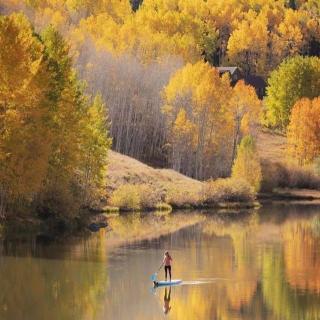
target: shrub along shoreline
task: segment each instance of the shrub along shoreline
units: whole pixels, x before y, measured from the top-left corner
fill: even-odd
[[[165,186],[161,188],[145,184],[126,184],[122,185],[112,193],[104,210],[108,212],[117,211],[170,211],[180,209],[193,209],[216,208],[251,208],[259,206],[256,200],[256,192],[245,180],[232,178],[218,179],[214,181],[203,182],[201,188],[197,190],[188,189],[188,186],[178,188],[171,185]]]

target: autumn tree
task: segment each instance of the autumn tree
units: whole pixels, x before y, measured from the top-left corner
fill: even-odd
[[[90,98],[84,95],[83,85],[78,79],[72,67],[72,60],[69,56],[68,47],[59,33],[50,26],[41,36],[35,34],[26,17],[20,13],[0,18],[0,71],[1,75],[0,94],[0,201],[1,215],[24,209],[32,204],[50,206],[50,200],[54,205],[51,212],[66,215],[76,215],[80,207],[91,204],[93,190],[97,191],[103,185],[107,153],[110,143],[107,133],[107,129],[105,108],[98,98],[90,104]],[[96,191],[94,196],[99,197]]]
[[[320,59],[316,57],[308,57],[296,56],[285,61],[273,72],[268,80],[267,95],[265,102],[266,106],[266,123],[273,127],[277,127],[283,130],[288,126],[291,109],[297,100],[303,97],[313,98],[319,96],[320,80]]]
[[[281,63],[283,59],[299,54],[304,55],[310,54],[314,49],[314,45],[319,39],[319,28],[318,17],[302,7],[297,10],[291,9],[272,1],[258,2],[253,1],[247,10],[243,12],[242,17],[233,23],[228,41],[228,57],[229,61],[242,67],[246,74],[257,74],[265,78],[268,76],[271,71]]]
[[[145,162],[158,165],[166,163],[165,150],[167,132],[165,124],[165,117],[161,111],[162,103],[161,90],[168,82],[171,76],[181,65],[181,61],[174,59],[156,62],[149,64],[144,64],[135,57],[125,55],[115,56],[109,53],[101,51],[96,51],[92,46],[87,46],[82,52],[77,61],[77,66],[80,76],[88,82],[88,90],[93,93],[100,93],[108,108],[110,123],[110,133],[113,139],[113,149],[118,152],[131,156]]]
[[[257,15],[254,11],[249,11],[245,19],[241,21],[231,35],[228,42],[228,56],[231,62],[237,66],[241,66],[245,74],[245,75],[256,74],[265,75],[268,40],[268,22],[265,16],[261,14]]]
[[[309,54],[312,49],[312,42],[319,40],[319,33],[320,27],[317,21],[318,19],[311,15],[305,10],[295,10],[289,9],[284,11],[283,17],[281,21],[278,25],[274,26],[274,30],[272,34],[272,47],[274,55],[274,60],[273,65],[278,66],[276,65],[284,59],[298,54],[305,55]]]
[[[10,16],[0,16],[0,75],[1,79],[0,84],[0,212],[1,217],[12,207],[13,203],[29,197],[40,190],[42,183],[47,171],[52,135],[48,121],[50,121],[50,90],[49,85],[51,78],[47,62],[43,55],[44,47],[34,35],[30,24],[23,14],[14,14]]]
[[[317,157],[320,155],[320,138],[319,134],[320,126],[320,98],[316,98],[312,100],[307,98],[303,98],[297,101],[292,109],[292,112],[290,118],[290,122],[287,129],[288,149],[289,154],[293,159],[297,160],[300,165],[309,164]]]
[[[107,169],[107,151],[111,146],[112,140],[108,134],[109,126],[106,106],[103,101],[101,95],[97,95],[86,109],[84,116],[81,120],[82,131],[80,129],[81,139],[80,152],[81,156],[79,176],[79,180],[82,196],[82,205],[88,206],[99,202],[100,198],[104,196],[106,171]]]
[[[97,191],[104,181],[107,153],[110,143],[107,133],[106,111],[100,98],[93,99],[92,105],[84,93],[84,86],[78,79],[73,68],[68,46],[60,34],[54,28],[49,27],[42,34],[42,38],[45,45],[50,68],[54,71],[54,78],[50,84],[53,92],[52,98],[55,107],[52,126],[53,130],[53,138],[48,170],[44,191],[41,198],[42,203],[48,206],[48,210],[62,214],[61,209],[69,210],[69,214],[76,214],[78,209],[85,204],[89,206],[94,194],[98,196]]]
[[[232,177],[245,180],[256,190],[254,191],[259,191],[262,178],[261,167],[254,140],[252,136],[248,135],[243,138],[238,148],[237,152],[237,156],[232,169]]]
[[[251,86],[246,85],[244,81],[240,79],[234,87],[232,91],[230,106],[230,110],[232,114],[234,124],[233,135],[232,164],[236,154],[236,150],[242,136],[248,134],[253,133],[258,125],[261,111],[261,103],[256,94],[255,89]]]
[[[163,109],[166,116],[170,135],[171,152],[170,161],[174,169],[194,177],[201,179],[214,175],[214,167],[213,169],[214,158],[218,157],[220,150],[220,144],[223,138],[230,137],[231,126],[227,124],[225,115],[227,102],[225,98],[231,90],[228,78],[220,78],[218,71],[203,62],[199,62],[193,65],[188,63],[184,68],[177,71],[172,77],[164,90],[165,105]],[[223,153],[226,157],[230,156],[230,150]]]

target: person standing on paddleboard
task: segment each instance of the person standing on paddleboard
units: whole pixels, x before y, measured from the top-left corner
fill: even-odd
[[[160,265],[160,269],[164,264],[165,275],[165,279],[167,282],[167,275],[169,272],[170,282],[171,280],[171,261],[173,260],[168,251],[167,250],[164,254],[164,258],[161,267]]]

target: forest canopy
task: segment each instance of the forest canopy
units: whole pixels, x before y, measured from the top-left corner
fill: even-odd
[[[240,0],[84,0],[0,0],[1,26],[1,75],[5,78],[1,90],[1,130],[6,133],[1,138],[1,159],[6,159],[2,171],[4,194],[17,193],[14,197],[28,199],[41,191],[38,201],[49,203],[44,195],[63,194],[60,203],[69,203],[64,197],[72,198],[72,194],[52,191],[58,189],[83,191],[103,184],[104,155],[109,146],[108,129],[112,140],[112,149],[159,167],[169,167],[197,179],[206,179],[230,176],[243,137],[248,136],[254,141],[262,125],[288,133],[292,145],[294,137],[300,137],[295,131],[298,125],[292,112],[300,110],[296,105],[308,105],[303,98],[316,99],[320,94],[319,56],[320,52],[320,2],[316,0]],[[80,198],[89,203],[95,192],[90,192]],[[31,167],[39,169],[37,175],[25,170],[34,161]],[[288,153],[297,160],[297,152]],[[22,182],[32,180],[27,186]],[[306,114],[308,107],[301,107]],[[254,147],[250,152],[257,153]]]

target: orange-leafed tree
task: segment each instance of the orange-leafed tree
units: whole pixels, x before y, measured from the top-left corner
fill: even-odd
[[[292,110],[290,121],[287,131],[288,154],[301,165],[309,164],[317,157],[320,155],[320,97],[312,99],[304,98],[297,101]]]

